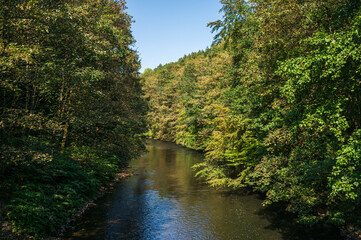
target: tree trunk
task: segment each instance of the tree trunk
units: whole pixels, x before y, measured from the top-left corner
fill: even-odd
[[[68,135],[69,124],[67,121],[64,128],[64,132],[61,145],[61,151],[63,151],[65,149]]]

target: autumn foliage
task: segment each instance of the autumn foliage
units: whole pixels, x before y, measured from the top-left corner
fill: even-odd
[[[223,19],[208,24],[217,34],[213,48],[186,56],[175,63],[170,63],[152,70],[146,70],[142,76],[145,93],[149,99],[150,111],[148,115],[150,129],[149,135],[153,137],[173,141],[191,148],[206,151],[206,157],[204,162],[196,166],[199,175],[206,179],[212,186],[234,188],[250,187],[266,194],[265,204],[280,202],[286,203],[288,210],[296,213],[300,222],[308,224],[330,223],[342,226],[348,224],[360,225],[361,181],[361,129],[361,74],[361,10],[359,1],[349,0],[296,1],[292,0],[264,0],[260,1],[222,0]]]

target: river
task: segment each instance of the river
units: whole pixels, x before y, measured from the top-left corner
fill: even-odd
[[[262,198],[256,194],[236,194],[222,192],[209,187],[195,177],[191,167],[196,163],[202,161],[203,154],[185,148],[174,144],[151,140],[146,143],[148,152],[139,158],[131,162],[131,169],[136,174],[117,184],[114,189],[96,202],[96,206],[92,207],[76,222],[72,231],[68,232],[63,239],[69,240],[84,239],[213,239],[226,240],[230,239],[253,240],[317,240],[321,239],[334,240],[341,239],[337,230],[326,226],[320,226],[316,228],[310,228],[297,224],[290,214],[286,213],[275,206],[271,208],[262,207]]]

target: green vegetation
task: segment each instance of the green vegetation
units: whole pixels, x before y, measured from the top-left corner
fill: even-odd
[[[288,210],[297,214],[300,222],[307,224],[330,223],[341,226],[346,224],[361,225],[361,128],[361,2],[353,0],[290,1],[278,0],[247,1],[237,0],[222,0],[224,19],[209,24],[217,34],[212,48],[181,58],[178,62],[160,66],[153,70],[147,69],[142,76],[144,90],[149,101],[149,136],[175,142],[191,148],[206,151],[206,160],[198,166],[198,175],[204,177],[212,186],[236,188],[251,187],[266,194],[265,204],[283,202],[288,204]]]
[[[297,214],[300,222],[307,224],[325,223],[361,225],[361,47],[361,2],[357,0],[261,0],[222,0],[224,19],[208,24],[217,34],[212,48],[183,57],[177,62],[146,70],[142,77],[143,89],[149,102],[148,121],[150,137],[173,141],[188,147],[206,152],[205,161],[197,166],[199,176],[204,177],[212,186],[234,188],[250,187],[266,194],[265,204],[283,202],[288,204],[287,209]],[[137,53],[131,48],[134,41],[130,31],[131,19],[125,11],[125,0],[14,0],[0,2],[0,203],[7,205],[7,219],[19,233],[40,237],[56,234],[69,217],[88,200],[95,196],[99,187],[108,183],[126,162],[142,150],[142,137],[145,127],[143,116],[146,110],[138,73],[139,63]]]
[[[0,176],[0,202],[7,204],[7,219],[19,233],[42,237],[57,233],[59,229],[76,210],[97,194],[99,187],[108,183],[129,159],[136,156],[143,147],[142,134],[145,128],[143,117],[146,109],[139,82],[139,63],[137,53],[132,49],[133,39],[130,29],[131,19],[125,11],[125,2],[112,0],[86,0],[82,1],[66,0],[13,0],[0,2]]]

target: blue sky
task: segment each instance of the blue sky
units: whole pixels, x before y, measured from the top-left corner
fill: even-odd
[[[195,51],[202,50],[211,45],[214,34],[211,33],[211,29],[206,27],[207,23],[217,20],[221,18],[219,11],[221,5],[218,0],[127,0],[128,12],[133,18],[135,22],[132,26],[133,35],[137,42],[135,48],[139,53],[142,65],[141,73],[146,68],[154,68],[161,64],[165,64],[170,62],[174,62],[185,55]]]

